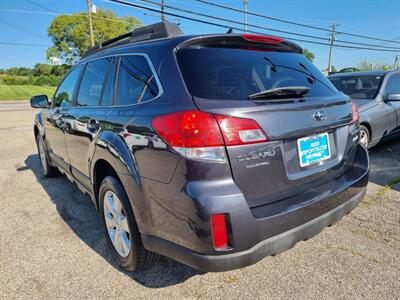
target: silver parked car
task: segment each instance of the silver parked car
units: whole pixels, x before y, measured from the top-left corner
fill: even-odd
[[[360,142],[368,148],[374,146],[382,140],[400,134],[400,71],[369,71],[365,72],[336,73],[328,77],[336,87],[338,89],[352,98],[357,103],[360,114]]]

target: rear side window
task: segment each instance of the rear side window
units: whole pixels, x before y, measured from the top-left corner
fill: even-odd
[[[64,79],[57,90],[53,98],[54,106],[55,107],[68,107],[72,105],[72,99],[75,87],[80,75],[80,73],[82,69],[82,65],[80,65],[73,69]]]
[[[153,99],[158,95],[159,91],[155,77],[145,57],[140,55],[132,55],[128,56],[122,56],[120,60],[117,84],[116,105],[127,105],[139,103]]]
[[[81,82],[77,99],[77,106],[95,106],[99,105],[102,90],[104,82],[109,70],[110,65],[113,59],[114,58],[105,58],[88,62]]]
[[[330,79],[337,89],[341,91],[346,94],[352,98],[357,99],[371,99],[375,98],[378,92],[382,82],[383,78],[382,76],[362,75],[353,75],[355,76],[347,75],[342,76],[336,76],[330,77]]]
[[[249,95],[274,88],[303,86],[311,88],[306,97],[334,96],[338,91],[329,80],[310,62],[303,55],[296,53],[267,51],[259,49],[230,48],[219,46],[193,46],[179,50],[177,54],[178,62],[188,89],[193,96],[201,98],[224,100],[246,100]]]
[[[108,106],[112,105],[114,90],[114,85],[116,70],[117,62],[117,58],[115,58],[112,63],[110,67],[110,70],[107,77],[103,92],[102,91],[102,96],[100,105],[104,106]]]

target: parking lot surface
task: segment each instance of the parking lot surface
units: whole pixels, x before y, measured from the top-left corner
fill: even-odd
[[[91,201],[64,177],[46,179],[41,174],[32,128],[34,112],[24,102],[16,103],[0,104],[0,283],[0,299],[27,298],[57,299],[62,298],[205,299],[214,298],[240,299],[269,298],[277,299],[300,298],[348,298],[393,299],[400,296],[400,141],[396,140],[370,149],[371,175],[366,198],[353,212],[309,241],[298,243],[293,249],[274,257],[267,257],[253,266],[224,273],[201,273],[191,268],[163,257],[152,269],[138,273],[129,273],[118,268],[108,251],[97,213]]]

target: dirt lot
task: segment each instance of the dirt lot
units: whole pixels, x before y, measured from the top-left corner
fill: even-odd
[[[32,131],[33,111],[25,104],[0,104],[0,193],[0,299],[21,298],[136,298],[180,299],[237,298],[350,298],[391,299],[400,298],[400,183],[395,183],[400,177],[400,141],[393,141],[370,150],[372,172],[367,196],[357,208],[338,223],[307,242],[300,242],[291,250],[275,257],[269,257],[250,267],[223,273],[202,273],[164,257],[153,269],[138,274],[125,272],[117,267],[106,249],[106,244],[94,206],[77,188],[63,177],[48,179],[42,178]]]

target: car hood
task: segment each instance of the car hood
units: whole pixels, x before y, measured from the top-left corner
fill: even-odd
[[[362,112],[371,108],[377,105],[377,103],[375,100],[371,99],[352,99],[352,101],[356,103],[358,107],[359,112]]]

